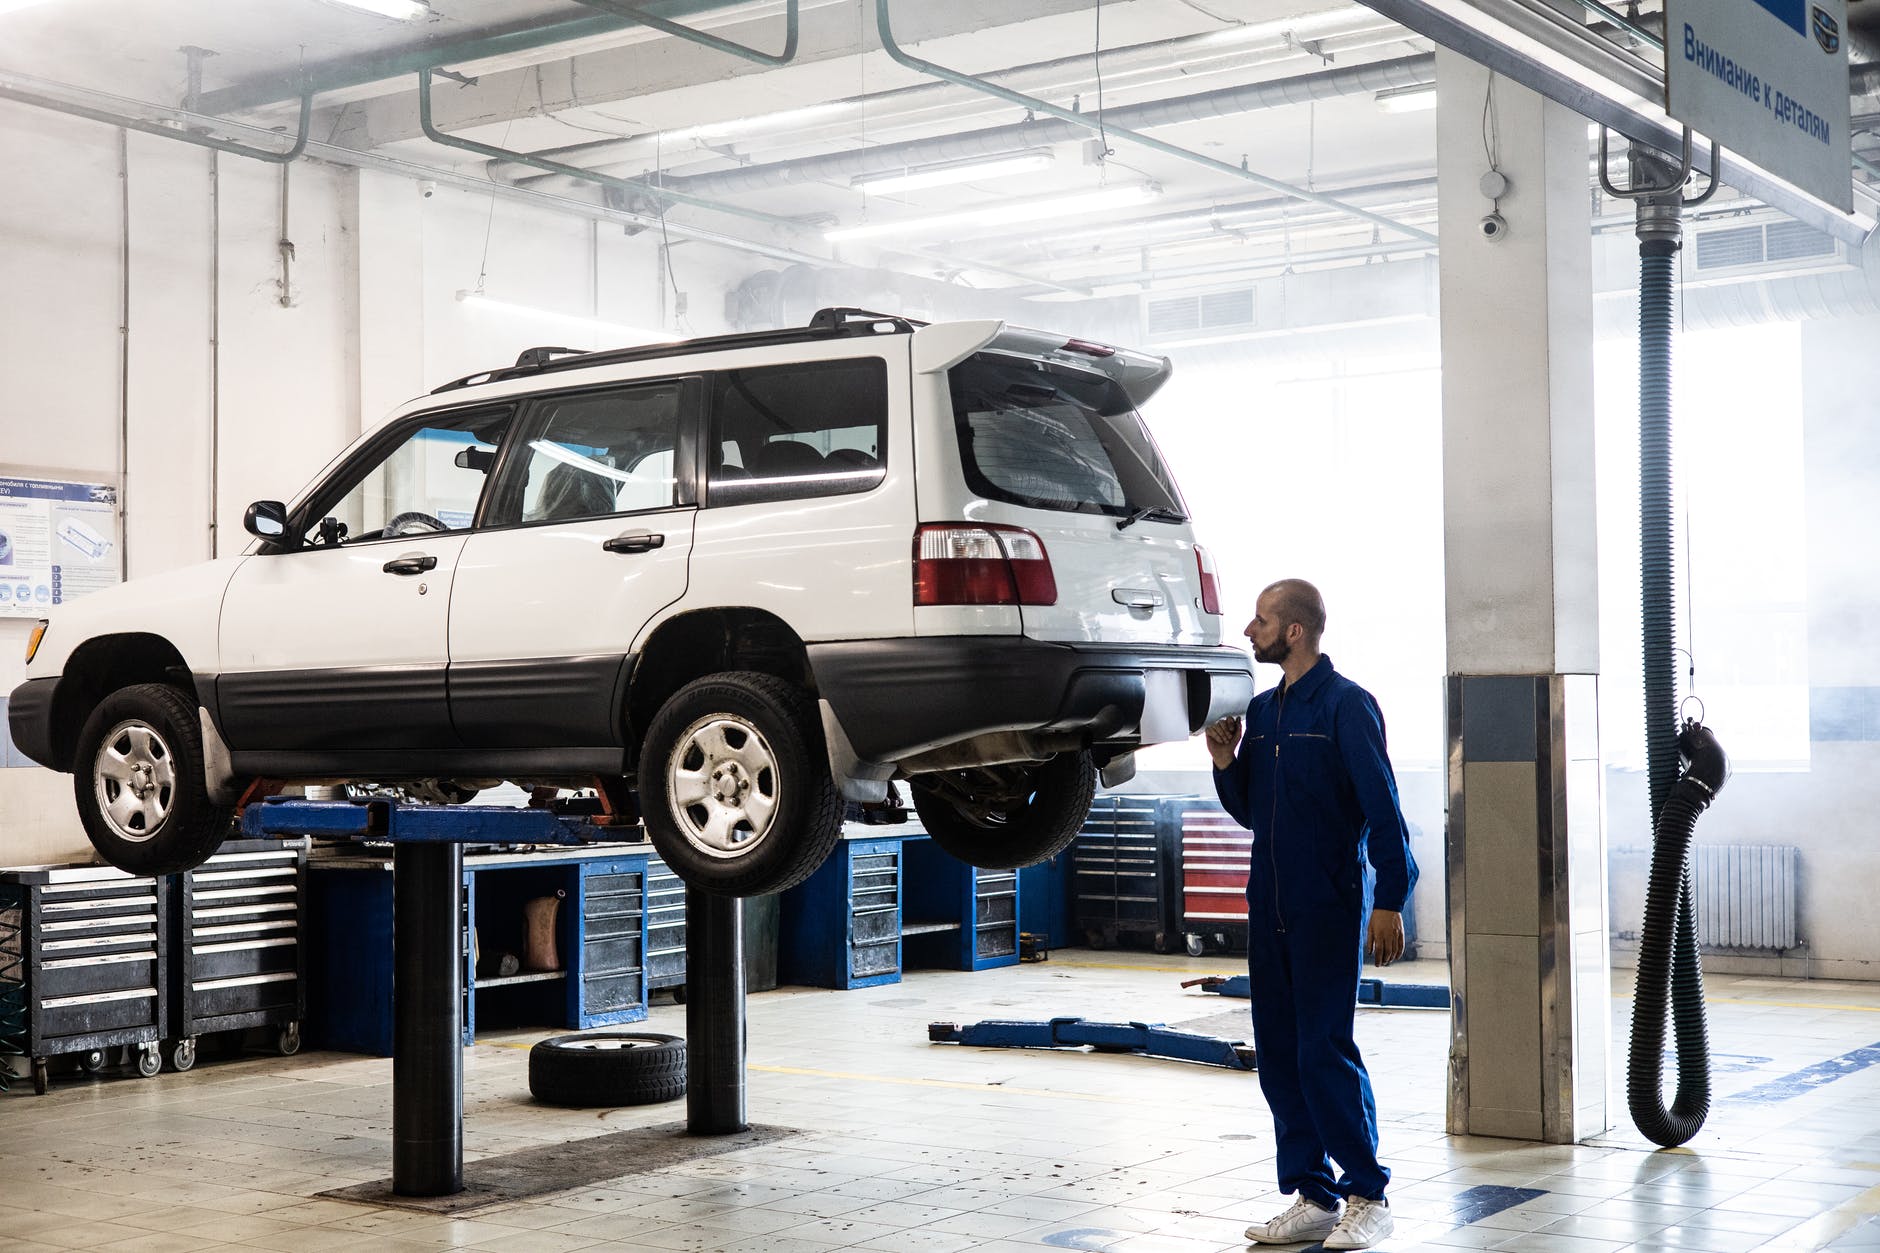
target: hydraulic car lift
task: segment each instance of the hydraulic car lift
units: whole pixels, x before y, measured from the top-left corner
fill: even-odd
[[[1092,1022],[1077,1016],[1040,1021],[987,1020],[972,1024],[938,1023],[929,1024],[929,1042],[953,1042],[974,1047],[1061,1048],[1088,1046],[1098,1053],[1128,1053],[1190,1061],[1248,1071],[1256,1069],[1254,1051],[1250,1045],[1139,1022],[1121,1023]]]
[[[463,1192],[462,1041],[464,1022],[463,847],[467,843],[579,845],[620,841],[624,830],[545,810],[476,806],[402,806],[388,798],[356,802],[316,802],[278,796],[245,806],[242,833],[251,838],[309,835],[393,843],[394,924],[393,1192],[402,1196],[437,1197]],[[746,1034],[741,901],[687,889],[687,960],[690,973],[687,1002],[687,1128],[692,1135],[720,1135],[746,1130],[745,1046]]]

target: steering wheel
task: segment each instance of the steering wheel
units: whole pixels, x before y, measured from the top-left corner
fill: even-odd
[[[381,533],[387,537],[413,535],[449,531],[449,527],[436,517],[422,512],[408,511],[397,515],[387,522]]]

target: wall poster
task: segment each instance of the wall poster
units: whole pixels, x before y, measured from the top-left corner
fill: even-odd
[[[40,618],[51,607],[119,582],[121,541],[118,514],[118,488],[112,483],[63,478],[33,477],[0,469],[0,618]]]

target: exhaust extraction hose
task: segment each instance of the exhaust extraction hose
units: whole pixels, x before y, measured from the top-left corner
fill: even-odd
[[[1685,766],[1658,814],[1637,969],[1628,1068],[1627,1094],[1631,1117],[1641,1133],[1664,1148],[1690,1141],[1703,1126],[1710,1104],[1708,1039],[1689,864],[1690,848],[1696,821],[1727,780],[1729,769],[1726,755],[1712,732],[1695,721],[1686,723],[1676,742]],[[1664,1107],[1661,1084],[1667,1010],[1675,1033],[1678,1075],[1676,1093],[1670,1110]]]

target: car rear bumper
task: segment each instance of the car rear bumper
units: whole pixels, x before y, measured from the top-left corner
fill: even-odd
[[[29,680],[12,689],[7,702],[8,729],[15,747],[32,760],[56,769],[65,769],[67,765],[59,763],[53,746],[52,719],[54,699],[59,680],[56,676]]]
[[[811,644],[807,651],[821,697],[828,702],[859,758],[888,762],[993,732],[1075,733],[1092,743],[1140,741],[1150,688],[1179,692],[1178,715],[1190,735],[1223,716],[1243,712],[1252,697],[1252,676],[1245,653],[1231,647],[1071,645],[1007,636],[963,636]]]

